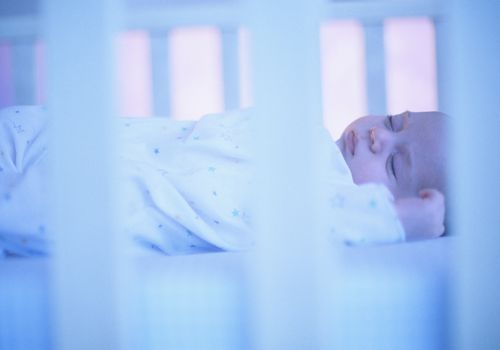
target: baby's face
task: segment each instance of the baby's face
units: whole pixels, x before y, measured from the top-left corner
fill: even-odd
[[[445,119],[440,112],[405,112],[394,116],[368,116],[357,119],[346,128],[341,137],[337,142],[350,169],[355,183],[360,184],[371,182],[384,184],[393,194],[397,198],[417,195],[422,188],[436,188],[442,191],[445,181]]]

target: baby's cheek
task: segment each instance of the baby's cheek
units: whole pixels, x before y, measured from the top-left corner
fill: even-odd
[[[389,188],[389,183],[387,177],[379,172],[376,168],[373,169],[369,167],[364,166],[362,167],[351,167],[351,171],[353,178],[354,183],[359,185],[367,183],[377,183],[382,184]]]
[[[392,188],[388,187],[393,195],[395,199],[402,198],[415,197],[419,197],[418,193],[418,189],[412,187],[407,185],[402,185],[392,186]]]

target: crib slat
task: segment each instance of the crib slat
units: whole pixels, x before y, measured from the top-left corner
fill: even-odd
[[[241,15],[238,2],[226,1],[218,4],[199,4],[195,6],[180,6],[174,2],[170,5],[165,4],[159,8],[142,7],[137,4],[131,7],[124,25],[127,29],[163,29],[167,23],[170,26],[193,25],[239,25],[247,19]],[[340,2],[324,1],[322,12],[323,19],[380,19],[386,17],[411,16],[438,16],[445,13],[446,2],[438,0],[430,0],[394,1],[386,0],[384,1],[344,1]],[[0,38],[5,39],[15,38],[21,35],[37,35],[40,25],[37,12],[26,15],[3,18],[0,22]]]
[[[40,22],[38,16],[35,12],[34,14],[24,15],[6,16],[2,16],[0,23],[0,39],[5,40],[14,40],[25,37],[33,37],[40,34]]]
[[[322,5],[322,17],[325,19],[351,19],[355,18],[359,20],[379,20],[388,17],[421,16],[435,16],[440,15],[446,12],[446,1],[436,0],[416,0],[394,1],[390,0],[370,1],[334,1],[324,1]]]
[[[433,18],[433,21],[435,30],[436,54],[437,86],[438,110],[447,113],[449,112],[451,107],[450,94],[445,82],[450,80],[449,76],[450,72],[449,66],[450,56],[450,47],[449,43],[450,31],[450,23],[443,18],[438,16]]]
[[[117,291],[115,287],[116,271],[115,239],[112,220],[113,208],[111,196],[114,183],[112,173],[114,168],[112,160],[114,103],[113,98],[113,41],[114,17],[120,12],[114,0],[65,1],[48,0],[45,7],[48,63],[48,109],[52,120],[51,137],[51,205],[52,219],[49,228],[55,239],[54,256],[51,261],[53,289],[52,301],[54,320],[55,346],[59,349],[118,349],[116,309]]]
[[[316,13],[318,2],[301,0],[285,1],[249,0],[247,13],[251,14],[252,52],[252,81],[254,85],[256,137],[259,141],[256,146],[257,167],[254,208],[257,245],[251,264],[254,278],[252,289],[255,333],[251,335],[257,349],[320,349],[322,339],[318,326],[319,305],[317,285],[321,268],[316,259],[321,255],[318,243],[323,237],[316,224],[322,221],[319,209],[321,202],[317,196],[317,184],[321,182],[321,166],[328,164],[314,141],[319,139],[314,131],[322,125],[322,115],[320,109],[319,19]]]
[[[238,30],[234,27],[221,27],[222,45],[223,78],[224,86],[224,93],[225,109],[235,109],[240,107],[240,76],[239,61],[238,38]]]
[[[500,185],[498,178],[500,163],[498,158],[500,121],[498,114],[498,93],[500,89],[500,71],[497,66],[500,61],[499,21],[500,1],[483,1],[473,2],[460,0],[452,2],[451,22],[450,53],[451,80],[447,82],[447,87],[453,91],[452,107],[450,124],[452,131],[450,150],[454,150],[449,174],[452,185],[452,228],[459,238],[459,251],[456,269],[457,283],[454,298],[456,309],[453,327],[456,342],[454,348],[461,349],[497,349],[500,342],[500,333],[497,326],[500,322],[500,284],[497,273],[500,269],[500,258],[498,241],[500,222],[498,199],[500,198]]]
[[[180,6],[175,4],[155,7],[138,6],[134,7],[133,11],[129,11],[126,20],[126,24],[128,28],[136,29],[135,28],[152,30],[164,28],[167,23],[169,27],[179,26],[202,25],[238,25],[242,19],[239,2],[229,1],[219,4],[208,4],[200,2],[193,6],[193,4],[184,4]]]
[[[385,68],[384,41],[383,20],[377,21],[364,21],[363,24],[365,35],[365,51],[367,94],[368,110],[369,114],[380,115],[386,114],[386,91]]]
[[[159,31],[150,31],[151,53],[152,85],[153,97],[153,110],[155,116],[171,116],[171,98],[169,80],[169,61],[167,39],[168,41],[168,30],[166,29]]]
[[[12,72],[14,84],[14,100],[15,104],[22,105],[35,104],[35,41],[30,38],[23,38],[25,39],[13,41],[12,46],[12,54],[13,72]]]

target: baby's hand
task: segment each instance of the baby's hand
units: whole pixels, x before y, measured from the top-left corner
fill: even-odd
[[[444,224],[445,210],[444,197],[442,193],[435,189],[424,189],[419,192],[419,197],[400,198],[395,201],[396,210],[405,230],[407,240],[439,237],[443,234],[445,229]]]

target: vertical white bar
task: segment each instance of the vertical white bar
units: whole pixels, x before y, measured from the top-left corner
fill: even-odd
[[[444,16],[434,17],[435,39],[436,64],[437,86],[437,109],[443,112],[449,112],[451,105],[449,89],[447,83],[450,79],[450,73],[449,64],[451,56],[450,51],[450,19],[445,14]]]
[[[223,69],[224,97],[225,109],[228,110],[235,109],[240,107],[240,72],[239,65],[238,28],[234,27],[221,27],[222,51]]]
[[[256,114],[255,124],[257,144],[256,155],[257,167],[254,208],[256,212],[257,247],[250,263],[253,269],[254,325],[254,349],[319,349],[321,344],[318,316],[318,301],[317,257],[322,255],[317,243],[325,237],[320,229],[321,224],[319,189],[323,174],[320,168],[327,163],[315,141],[320,139],[316,133],[322,129],[323,122],[321,114],[318,1],[297,0],[257,1],[247,1],[252,41],[252,65]]]
[[[323,107],[326,125],[334,139],[338,139],[347,125],[357,118],[367,114],[366,73],[364,35],[364,29],[359,21],[351,20],[331,21],[322,24],[322,63],[323,85]]]
[[[437,110],[437,89],[435,29],[432,21],[427,17],[387,18],[384,23],[384,35],[386,67],[387,113],[396,114],[406,110],[419,111]]]
[[[172,94],[172,116],[176,119],[196,119],[208,113],[218,113],[224,110],[223,74],[221,40],[220,33],[216,27],[210,26],[197,26],[193,27],[183,27],[172,29],[169,36],[169,62],[170,90]]]
[[[136,31],[125,31],[120,33],[118,37],[118,49],[116,53],[117,59],[117,87],[119,91],[119,115],[128,117],[149,116],[153,114],[153,92],[151,58],[151,43],[148,31],[138,30]]]
[[[52,267],[54,327],[55,346],[59,349],[116,349],[118,344],[115,299],[115,250],[112,219],[113,215],[111,195],[112,191],[112,158],[114,105],[113,80],[113,18],[118,10],[113,0],[89,0],[81,1],[47,0],[44,8],[48,63],[48,108],[51,119],[51,197],[52,217],[50,229],[55,239],[54,256],[51,262]]]
[[[14,92],[15,103],[20,105],[23,104],[35,104],[35,38],[22,38],[12,42],[12,52]]]
[[[453,104],[452,115],[453,137],[451,147],[453,156],[452,181],[453,196],[452,201],[455,205],[453,213],[453,226],[460,238],[459,261],[457,265],[458,283],[457,306],[458,326],[455,330],[457,349],[498,349],[500,342],[500,333],[497,328],[500,323],[500,283],[497,276],[500,269],[499,238],[500,218],[498,201],[500,197],[499,173],[500,165],[498,154],[500,147],[500,122],[498,105],[500,86],[500,42],[497,37],[500,32],[500,1],[478,1],[456,0],[453,4],[451,33],[452,45],[452,73],[449,88],[453,90]]]
[[[153,95],[153,111],[156,116],[171,116],[171,105],[170,101],[171,97],[170,91],[169,76],[168,34],[168,30],[163,30],[159,31],[150,31],[151,47],[151,60]]]
[[[368,114],[381,115],[386,114],[386,89],[385,66],[384,43],[384,39],[383,20],[367,20],[363,22],[365,33],[365,57],[367,80],[366,78],[367,90]]]

